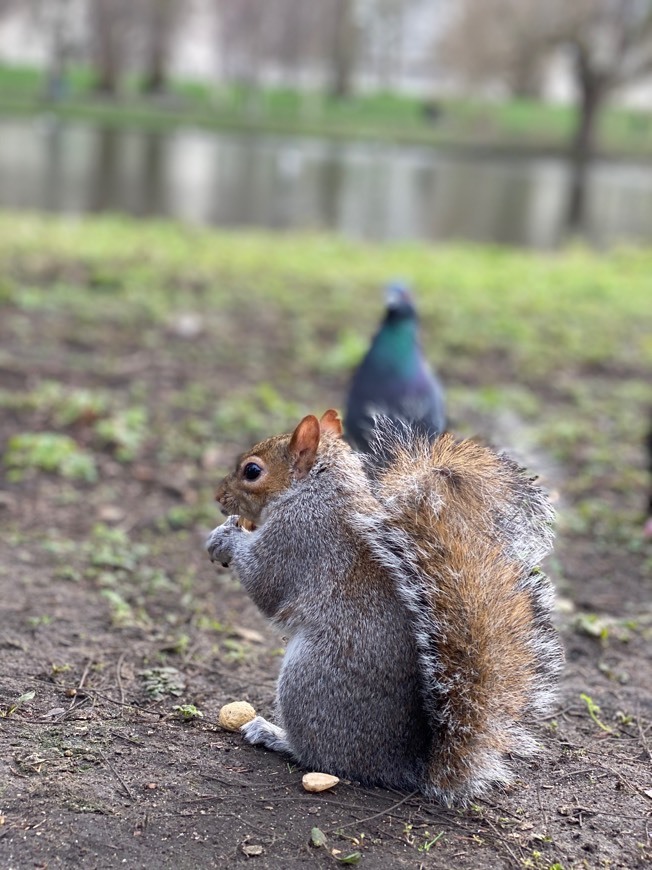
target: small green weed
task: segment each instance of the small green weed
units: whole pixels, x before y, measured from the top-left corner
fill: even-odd
[[[417,850],[421,852],[429,853],[432,847],[443,837],[444,833],[443,831],[432,837],[427,830],[425,833],[425,839],[423,843],[417,846]]]
[[[31,690],[21,695],[5,709],[0,708],[0,718],[8,718],[23,706],[35,697],[35,690]]]
[[[108,588],[103,588],[100,593],[109,603],[111,610],[111,622],[117,628],[121,628],[138,625],[148,621],[146,618],[138,617],[129,603],[125,600],[121,594],[114,589]]]
[[[79,423],[91,423],[108,412],[109,406],[109,398],[105,392],[93,390],[72,388],[57,381],[44,381],[25,398],[33,409],[45,412],[56,427],[65,427]]]
[[[185,721],[192,721],[192,720],[204,717],[204,713],[195,706],[191,704],[185,704],[181,705],[175,705],[172,709]]]
[[[220,403],[214,421],[218,431],[222,437],[238,437],[239,432],[241,436],[256,439],[264,437],[271,432],[289,429],[296,424],[302,413],[297,403],[284,399],[275,387],[268,383],[261,383],[246,391],[234,393],[224,398]]]
[[[606,725],[597,717],[600,712],[600,708],[598,704],[594,702],[592,698],[583,692],[580,696],[581,700],[585,702],[589,716],[599,728],[608,733],[613,733],[613,729],[609,726]]]
[[[41,614],[43,615],[29,617],[27,620],[28,625],[32,628],[37,628],[41,626],[46,626],[52,623],[53,617],[46,614]]]
[[[82,448],[69,436],[51,432],[42,433],[23,433],[10,438],[4,456],[4,462],[8,469],[8,479],[15,482],[38,472],[47,472],[92,483],[98,479],[97,468],[93,456]]]
[[[165,695],[180,696],[185,689],[186,684],[185,679],[182,673],[173,667],[160,667],[156,668],[151,668],[140,672],[141,677],[143,678],[145,691],[149,697],[155,700],[161,700]]]
[[[148,434],[148,417],[146,408],[139,406],[134,406],[117,412],[106,418],[98,421],[95,426],[95,431],[103,443],[114,450],[116,458],[122,462],[132,461],[137,455]]]
[[[227,661],[238,664],[244,662],[251,654],[251,649],[248,645],[231,638],[225,638],[222,644],[226,652],[224,657]]]

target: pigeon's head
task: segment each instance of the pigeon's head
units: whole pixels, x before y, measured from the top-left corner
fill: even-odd
[[[388,319],[411,318],[416,318],[416,311],[411,293],[407,285],[400,282],[393,282],[387,286],[386,295],[386,309]]]

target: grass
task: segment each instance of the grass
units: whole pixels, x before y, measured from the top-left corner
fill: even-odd
[[[379,314],[380,287],[398,275],[415,285],[434,363],[445,363],[462,375],[480,356],[497,355],[523,379],[552,377],[580,366],[639,366],[652,364],[652,309],[649,304],[649,276],[652,269],[652,250],[623,247],[599,254],[577,245],[552,256],[493,247],[455,245],[436,247],[407,243],[379,246],[329,236],[215,232],[164,222],[137,223],[126,219],[109,217],[80,221],[0,212],[0,262],[3,278],[0,296],[25,314],[14,326],[28,336],[31,310],[69,311],[88,323],[87,341],[102,327],[101,317],[113,322],[135,318],[144,325],[143,342],[148,343],[148,324],[170,323],[183,312],[198,312],[204,325],[219,316],[220,344],[214,348],[213,363],[235,359],[242,373],[268,371],[269,353],[285,356],[291,375],[315,371],[327,376],[349,369],[361,353]],[[281,386],[262,376],[248,399],[247,417],[282,415],[288,410]],[[59,413],[73,414],[77,404],[83,405],[84,393],[63,391]],[[136,443],[141,436],[142,418],[114,424],[127,442],[131,426]],[[180,401],[200,406],[204,400],[200,386]],[[50,406],[55,391],[49,386],[42,400]],[[225,406],[219,412],[226,420],[238,410]],[[263,329],[267,334],[267,347],[259,341]]]
[[[307,93],[287,88],[267,88],[253,92],[234,86],[216,88],[200,82],[174,81],[167,96],[148,100],[140,95],[136,77],[125,77],[118,100],[102,98],[93,93],[90,69],[76,66],[69,74],[67,97],[55,105],[44,103],[42,73],[33,68],[0,67],[0,115],[31,114],[46,110],[64,118],[78,118],[108,125],[144,127],[150,129],[167,129],[182,125],[355,139],[365,139],[472,149],[515,150],[554,153],[566,151],[575,123],[574,108],[529,101],[483,102],[470,99],[448,99],[437,102],[438,115],[434,121],[427,119],[422,98],[390,93],[358,95],[346,100],[332,100],[318,93]],[[602,117],[599,134],[599,150],[603,153],[640,157],[652,155],[652,113],[608,106]]]
[[[24,366],[47,372],[63,351],[57,337],[66,334],[65,365],[78,384],[58,383],[50,376],[33,379],[31,388],[18,392],[0,391],[0,408],[25,417],[23,432],[4,447],[4,464],[16,480],[44,472],[63,477],[57,496],[63,506],[76,498],[66,479],[78,473],[80,455],[112,499],[106,463],[155,462],[166,468],[196,469],[170,485],[187,499],[188,483],[199,468],[222,467],[230,450],[295,424],[302,413],[342,405],[348,374],[364,352],[382,310],[381,286],[397,275],[414,284],[429,358],[444,377],[454,427],[464,434],[477,434],[507,413],[528,430],[527,438],[553,462],[574,471],[564,481],[565,498],[573,505],[564,522],[569,534],[597,534],[596,549],[613,540],[631,547],[645,487],[641,445],[650,402],[649,373],[652,363],[652,308],[648,302],[652,250],[623,247],[599,254],[578,245],[553,254],[460,245],[430,247],[420,244],[375,245],[310,234],[232,233],[111,217],[76,220],[0,212],[0,310],[4,307],[7,335],[24,346]],[[213,516],[211,475],[202,474],[205,483],[191,500],[160,513],[154,526],[179,533],[210,521]],[[164,368],[180,372],[165,389],[147,377],[148,360],[167,359]],[[181,325],[192,313],[200,332],[189,341]],[[13,367],[13,352],[0,348],[0,369]],[[35,332],[38,321],[47,323],[52,343]],[[85,380],[90,359],[96,384],[92,390]]]

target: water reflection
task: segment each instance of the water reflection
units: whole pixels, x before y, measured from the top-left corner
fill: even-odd
[[[429,240],[458,239],[550,248],[562,242],[569,226],[578,229],[578,206],[583,206],[582,229],[599,246],[623,239],[646,241],[652,240],[652,170],[642,165],[599,163],[574,176],[567,162],[554,159],[467,159],[423,148],[222,134],[187,129],[166,134],[93,128],[80,124],[61,124],[45,119],[37,122],[22,120],[0,122],[0,206],[77,213],[119,210],[137,216],[162,215],[200,224],[334,230],[355,237],[376,240]]]

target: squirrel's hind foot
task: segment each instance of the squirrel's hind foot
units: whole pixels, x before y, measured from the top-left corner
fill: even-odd
[[[285,731],[281,728],[269,722],[260,716],[256,716],[253,720],[241,726],[240,730],[247,742],[253,745],[259,745],[274,751],[288,754],[292,754],[291,750],[288,743]]]

